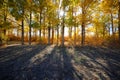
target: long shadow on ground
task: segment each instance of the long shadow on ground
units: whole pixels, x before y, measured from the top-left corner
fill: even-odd
[[[0,80],[82,80],[82,78],[81,74],[77,74],[77,73],[73,66],[71,62],[71,58],[67,51],[66,47],[62,48],[62,47],[53,46],[49,45],[50,46],[19,46],[9,47],[4,49],[0,49]]]
[[[50,53],[43,56],[42,59],[38,58],[34,61],[32,62],[34,63],[29,63],[28,65],[30,64],[29,70],[26,71],[28,80],[31,80],[29,79],[34,80],[82,80],[82,77],[76,73],[76,72],[73,67],[71,63],[71,59],[67,52],[66,53],[66,48],[64,47],[65,48],[55,46]],[[27,69],[29,68],[27,67],[26,67]]]
[[[21,70],[22,66],[24,66],[25,62],[26,62],[32,57],[37,54],[44,49],[45,49],[46,46],[42,46],[38,45],[36,46],[13,46],[2,49],[0,49],[0,80],[16,80],[15,77],[18,76]]]
[[[34,45],[30,46],[13,46],[5,48],[1,48],[0,51],[0,80],[120,80],[120,53],[114,50],[111,50],[107,48],[103,48],[87,46],[83,47],[58,47],[54,45]]]
[[[98,76],[99,76],[101,80],[105,80],[107,79],[104,74],[106,74],[108,78],[108,79],[113,80],[120,80],[120,53],[117,51],[106,48],[96,47],[87,46],[83,47],[77,47],[76,46],[75,51],[78,51],[78,56],[79,54],[84,56],[90,59],[85,59],[81,60],[81,63],[86,67],[92,71],[94,72],[92,73],[96,72]]]

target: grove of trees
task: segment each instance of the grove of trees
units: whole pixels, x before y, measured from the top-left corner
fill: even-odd
[[[32,42],[35,42],[41,44],[55,44],[63,46],[66,44],[77,46],[75,45],[81,45],[83,46],[88,44],[93,45],[101,45],[116,44],[120,43],[120,0],[0,0],[0,44],[8,44],[13,41],[14,42],[19,42],[19,40],[23,46],[27,42],[30,46]]]

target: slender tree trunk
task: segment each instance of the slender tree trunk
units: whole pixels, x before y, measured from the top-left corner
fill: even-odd
[[[71,41],[72,38],[72,25],[69,29],[69,35]],[[73,5],[72,8],[72,23],[73,21],[73,12],[74,14],[73,9]],[[76,14],[75,13],[75,15],[76,15]]]
[[[41,25],[42,15],[41,17],[42,12],[40,12],[40,16],[39,20],[40,18],[39,25],[40,23],[39,35],[39,40],[41,44]]]
[[[82,24],[81,27],[82,27],[81,31],[82,29],[81,33],[81,37],[82,41],[81,39],[81,45],[84,46],[85,42],[85,21],[84,20],[85,16],[85,12],[83,7],[82,10],[82,17],[83,21],[82,19]]]
[[[63,47],[64,45],[64,25],[63,23],[62,30],[62,43],[61,43]]]
[[[45,17],[46,15],[44,11],[44,22],[43,33],[43,37],[45,40]]]
[[[57,46],[59,43],[59,23],[57,26]]]
[[[110,36],[110,25],[109,27],[109,38]]]
[[[39,40],[41,44],[41,29],[39,29]]]
[[[61,44],[63,48],[64,46],[64,31],[65,23],[64,25],[65,21],[65,13],[64,11],[63,17],[63,21],[62,25],[63,24],[61,33],[62,31],[61,35],[62,33],[62,43]],[[64,6],[64,10],[65,12],[65,8]]]
[[[119,0],[119,5],[118,16],[118,21],[119,19],[118,24],[119,38],[119,45],[120,43],[120,2]]]
[[[77,28],[76,18],[75,20],[74,31],[74,46],[76,46],[76,26]],[[76,17],[76,12],[75,15]]]
[[[103,39],[105,36],[105,26],[103,26]]]
[[[22,33],[21,38],[21,42],[23,46],[24,44],[24,20],[22,18],[22,27],[21,25],[22,30],[21,35]]]
[[[50,44],[50,25],[49,23],[48,32],[48,44]]]
[[[19,37],[19,29],[17,27],[17,37]]]
[[[31,26],[32,16],[32,12],[30,10],[30,18],[29,29],[29,45],[31,45]]]
[[[114,35],[114,30],[113,19],[113,15],[111,11],[111,21],[112,33],[113,37]]]
[[[5,5],[4,10],[4,23],[6,23],[7,19],[7,10],[6,12],[7,7]],[[4,32],[4,37],[6,37],[6,29],[4,27],[3,34]],[[7,41],[5,38],[5,41],[4,39],[6,45]]]
[[[84,22],[82,22],[82,26],[81,37],[82,41],[81,39],[81,45],[84,46],[85,38],[85,26]]]
[[[72,27],[73,26],[69,27],[69,37],[71,41],[72,38]]]
[[[43,32],[43,38],[45,41],[45,27],[44,25]]]
[[[54,42],[54,28],[52,28],[52,45]]]
[[[76,46],[76,26],[74,26],[74,46]]]
[[[22,30],[21,35],[22,33],[21,38],[21,44],[24,45],[24,17],[22,17],[22,22],[21,23],[22,25],[21,26]],[[22,13],[23,11],[22,16],[24,16],[24,7],[22,11]]]

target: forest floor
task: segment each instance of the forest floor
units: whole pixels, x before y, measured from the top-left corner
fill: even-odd
[[[25,46],[18,45],[14,45],[12,46],[11,46],[0,48],[0,80],[120,80],[120,50],[118,49],[111,49],[103,47],[94,47],[90,46],[78,47],[61,47],[54,45],[30,45],[32,46],[24,45]]]

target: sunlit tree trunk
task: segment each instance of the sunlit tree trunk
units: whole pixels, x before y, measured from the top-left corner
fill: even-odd
[[[63,21],[62,25],[63,23],[62,28],[61,32],[63,33],[61,33],[62,35],[62,41],[61,45],[64,46],[64,33],[65,21],[65,13],[64,11],[63,17]],[[63,9],[65,12],[65,7]]]
[[[82,22],[82,26],[81,37],[81,45],[84,46],[85,38],[85,26],[84,22]]]
[[[74,46],[76,46],[76,26],[74,26]]]
[[[76,18],[75,20],[74,31],[74,46],[76,46],[76,26],[77,28]],[[75,14],[76,16],[76,13]],[[73,14],[72,13],[72,15],[73,15]]]
[[[19,37],[19,28],[17,28],[17,37]]]
[[[41,25],[42,15],[41,17],[42,13],[42,10],[39,14],[40,18],[39,16],[40,21],[39,22],[40,26],[39,33],[39,40],[41,44]]]
[[[81,45],[84,46],[85,40],[85,24],[84,19],[85,15],[84,8],[82,8],[82,20],[83,18],[81,28],[82,28],[81,31]]]
[[[103,29],[103,39],[105,36],[105,24],[104,22]]]
[[[114,27],[113,20],[113,16],[112,11],[110,15],[111,15],[111,22],[112,32],[113,37],[114,35]]]
[[[72,27],[73,26],[69,27],[69,37],[71,41],[72,38]]]
[[[71,41],[72,38],[72,26],[70,26],[69,29],[69,37]],[[72,23],[73,21],[73,12],[74,14],[73,9],[73,5],[72,8]]]

